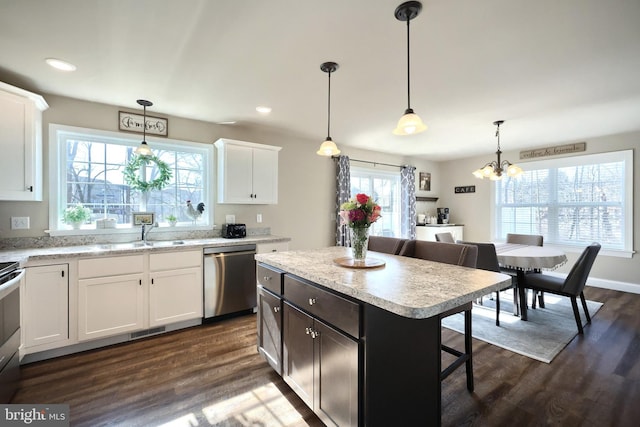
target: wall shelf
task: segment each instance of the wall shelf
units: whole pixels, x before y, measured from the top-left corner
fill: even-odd
[[[438,199],[438,197],[426,197],[416,196],[416,201],[421,202],[436,202]]]

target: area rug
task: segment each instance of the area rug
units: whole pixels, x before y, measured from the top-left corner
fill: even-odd
[[[513,315],[511,299],[512,295],[510,290],[501,294],[501,303],[500,326],[495,326],[495,301],[485,297],[482,305],[474,304],[472,311],[472,337],[514,352],[549,364],[578,333],[571,305],[570,299],[549,294],[545,294],[545,308],[527,309],[528,321],[521,321],[519,317]],[[462,313],[442,319],[442,326],[463,333],[464,329],[464,318]],[[587,301],[587,305],[593,322],[593,318],[603,303]],[[580,302],[578,301],[580,315],[584,326],[586,321]]]

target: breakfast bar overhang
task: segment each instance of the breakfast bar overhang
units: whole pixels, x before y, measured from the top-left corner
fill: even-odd
[[[382,261],[385,265],[374,268],[348,268],[338,265],[334,260],[349,256],[349,248],[330,247],[319,249],[257,254],[258,270],[281,272],[282,286],[267,285],[269,293],[281,299],[284,315],[281,330],[283,359],[280,373],[299,395],[294,370],[299,370],[301,364],[290,360],[297,344],[292,338],[296,332],[287,330],[296,322],[287,321],[299,314],[352,340],[357,350],[357,407],[343,410],[338,407],[332,412],[330,399],[322,400],[321,390],[313,391],[314,398],[305,402],[329,425],[387,426],[392,425],[440,425],[441,401],[440,393],[441,347],[439,314],[504,287],[512,281],[510,275],[369,251],[368,257]],[[306,333],[314,338],[320,334],[314,326],[307,326]],[[344,369],[344,364],[324,364],[324,369]],[[268,276],[258,273],[258,292],[262,292],[261,280]],[[350,330],[350,319],[357,319],[357,328]],[[317,361],[311,371],[321,371]],[[348,400],[349,393],[344,389],[344,400]],[[264,318],[259,310],[259,323]],[[262,343],[259,332],[259,350]],[[332,392],[341,394],[341,388]],[[331,357],[340,358],[334,352]]]

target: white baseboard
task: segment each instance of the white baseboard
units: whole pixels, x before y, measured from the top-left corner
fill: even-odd
[[[602,279],[591,277],[589,277],[587,281],[587,286],[591,286],[596,287],[631,293],[640,294],[640,284]],[[543,273],[551,275],[558,277],[566,278],[567,274],[558,273],[550,272]]]

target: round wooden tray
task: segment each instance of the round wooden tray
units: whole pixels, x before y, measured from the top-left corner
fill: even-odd
[[[333,260],[336,264],[344,267],[355,268],[359,269],[374,268],[384,266],[386,263],[382,260],[374,258],[365,258],[364,263],[355,263],[353,258],[349,257],[343,257],[341,258],[337,258]]]

